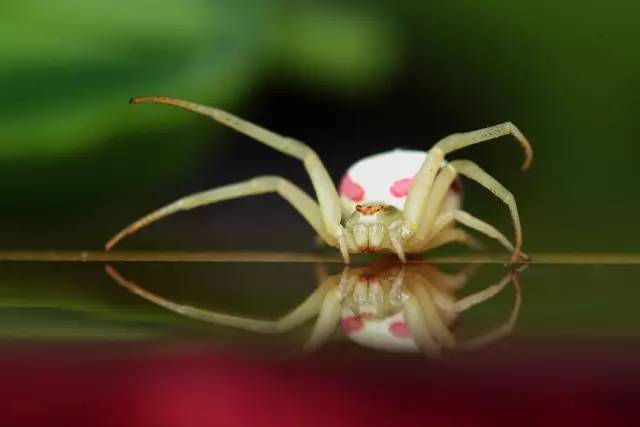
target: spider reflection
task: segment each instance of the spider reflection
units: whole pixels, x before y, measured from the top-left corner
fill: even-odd
[[[456,297],[456,292],[463,287],[476,270],[475,266],[469,266],[456,273],[446,273],[430,264],[391,264],[383,262],[355,268],[345,267],[341,274],[327,275],[321,266],[316,266],[319,286],[298,306],[282,318],[272,321],[232,315],[180,304],[154,294],[127,279],[111,266],[106,265],[106,271],[115,281],[134,293],[162,307],[191,318],[261,333],[285,333],[316,317],[311,334],[305,344],[305,349],[311,351],[320,347],[332,336],[339,325],[351,340],[362,346],[387,351],[414,352],[421,351],[430,356],[437,356],[447,349],[474,349],[501,339],[510,334],[517,320],[521,303],[521,294],[518,271],[511,270],[498,281],[477,292],[461,298]],[[453,330],[461,313],[491,298],[503,290],[509,283],[513,283],[515,294],[514,302],[508,318],[500,325],[480,335],[463,340],[456,337]]]

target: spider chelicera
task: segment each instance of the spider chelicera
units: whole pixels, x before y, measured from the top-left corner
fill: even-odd
[[[267,193],[276,192],[291,204],[306,220],[325,243],[340,250],[345,263],[349,263],[349,253],[392,251],[404,262],[408,253],[419,253],[447,243],[458,242],[472,247],[477,246],[476,241],[462,229],[454,227],[457,222],[497,240],[512,253],[511,262],[526,260],[527,256],[521,252],[522,234],[515,198],[505,187],[474,163],[468,160],[445,161],[444,156],[462,148],[509,134],[513,135],[526,153],[522,171],[530,167],[533,157],[533,151],[528,141],[515,125],[509,122],[469,132],[453,134],[441,139],[429,151],[396,150],[363,159],[349,169],[340,186],[340,195],[318,155],[304,143],[275,133],[219,109],[167,97],[141,97],[130,100],[133,104],[149,102],[172,105],[209,117],[275,149],[302,161],[309,175],[317,197],[317,202],[287,179],[277,176],[262,176],[186,196],[147,215],[122,230],[105,244],[108,251],[124,237],[157,220],[178,212],[226,200]],[[491,225],[460,209],[460,200],[458,175],[465,176],[487,188],[508,206],[515,230],[515,245]]]

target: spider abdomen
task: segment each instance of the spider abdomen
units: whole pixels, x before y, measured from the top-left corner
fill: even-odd
[[[390,205],[402,210],[408,193],[413,183],[413,178],[429,155],[425,151],[397,149],[367,157],[353,164],[344,175],[339,187],[341,202],[344,216],[347,217],[354,212],[358,204],[376,202]],[[461,186],[457,177],[442,205],[442,212],[461,208]]]

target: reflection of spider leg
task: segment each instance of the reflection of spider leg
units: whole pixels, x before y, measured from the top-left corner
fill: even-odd
[[[335,239],[326,230],[322,221],[318,204],[299,188],[284,178],[273,176],[261,176],[242,182],[228,185],[186,196],[147,215],[125,228],[106,243],[106,249],[112,248],[118,241],[155,221],[179,212],[222,201],[254,195],[276,192],[290,203],[308,222],[323,239],[330,245],[335,243]]]
[[[422,274],[431,283],[436,287],[446,292],[458,289],[466,284],[470,277],[474,275],[480,264],[471,264],[467,265],[459,271],[450,273],[442,271],[430,264],[418,265],[421,276]]]
[[[439,291],[432,289],[432,284],[428,282],[426,278],[417,275],[412,278],[409,287],[418,300],[423,311],[425,318],[429,325],[437,342],[445,347],[450,348],[455,345],[455,339],[453,334],[443,320],[434,301],[434,297]]]
[[[488,286],[482,290],[462,298],[456,302],[456,308],[459,313],[467,310],[474,306],[487,300],[494,296],[504,289],[511,279],[511,274],[507,274],[495,284]]]
[[[434,145],[428,152],[428,157],[415,176],[413,184],[405,202],[404,214],[404,229],[405,237],[411,236],[417,231],[422,220],[425,216],[425,210],[429,206],[427,200],[434,185],[434,180],[441,167],[441,163],[447,153],[504,135],[512,134],[525,150],[525,161],[521,169],[526,170],[531,164],[533,153],[531,146],[519,130],[512,123],[508,122],[502,124],[470,132],[450,135],[444,138]],[[492,184],[490,189],[499,196],[503,195],[496,192],[495,180],[477,179],[477,174],[470,174],[465,170],[458,169],[459,173],[477,181],[486,186]],[[516,226],[517,239],[519,236],[519,222]]]
[[[460,271],[456,273],[445,273],[429,265],[422,268],[420,274],[432,285],[430,288],[433,301],[438,308],[444,312],[448,313],[447,316],[456,317],[458,314],[458,310],[453,292],[465,285],[469,278],[475,273],[479,266],[478,264],[471,264],[466,266]]]
[[[307,299],[288,314],[276,321],[270,321],[226,314],[176,303],[145,290],[134,282],[127,279],[111,266],[107,264],[105,268],[110,277],[119,284],[143,298],[167,309],[190,318],[256,332],[265,333],[281,333],[291,330],[312,318],[321,310],[327,293],[336,286],[336,281],[331,278],[317,288]]]
[[[327,272],[326,265],[320,262],[316,262],[315,264],[314,262],[314,270],[316,281],[318,285],[325,282],[329,276]]]
[[[471,350],[479,348],[501,339],[511,334],[516,323],[519,315],[521,304],[521,289],[518,272],[512,272],[504,278],[498,283],[485,290],[486,292],[482,291],[463,299],[458,302],[460,311],[466,310],[474,305],[486,300],[496,294],[511,280],[513,284],[515,292],[515,300],[510,314],[507,320],[499,326],[478,336],[471,338],[459,343],[457,347],[464,350]]]
[[[332,287],[326,294],[323,303],[311,334],[304,346],[306,351],[314,351],[323,345],[326,341],[335,331],[340,319],[342,298],[342,294],[337,287]]]
[[[130,100],[133,103],[152,102],[176,106],[208,117],[279,151],[302,161],[309,175],[318,199],[325,227],[330,236],[336,236],[340,225],[341,215],[340,201],[334,184],[318,156],[311,148],[299,141],[280,135],[219,109],[205,106],[182,100],[165,97],[144,97]]]
[[[409,294],[407,298],[403,300],[403,311],[405,315],[405,320],[413,338],[416,342],[421,351],[430,356],[441,356],[441,350],[437,343],[434,340],[429,329],[429,324],[426,318],[422,307],[417,298],[413,295]]]

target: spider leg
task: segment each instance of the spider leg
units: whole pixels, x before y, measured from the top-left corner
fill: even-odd
[[[506,204],[509,209],[515,232],[515,247],[513,251],[511,261],[516,262],[521,261],[522,234],[520,221],[516,201],[512,194],[501,184],[472,161],[466,160],[457,160],[450,163],[450,165],[457,173],[475,181],[486,188]],[[501,240],[501,243],[506,246],[504,241]],[[497,238],[494,232],[494,238],[499,239]],[[488,227],[484,227],[488,232]]]
[[[523,171],[530,167],[533,156],[533,151],[528,141],[515,125],[509,122],[474,131],[450,135],[437,142],[428,152],[427,158],[414,178],[414,182],[405,201],[403,235],[405,239],[409,238],[417,231],[427,204],[427,198],[434,184],[434,180],[443,160],[445,155],[456,150],[505,135],[512,134],[523,148],[525,152],[525,160],[522,166]]]
[[[515,292],[515,300],[510,314],[508,318],[504,323],[493,329],[478,336],[459,343],[458,347],[464,350],[471,350],[483,347],[491,343],[499,340],[511,334],[516,323],[519,315],[521,304],[521,288],[519,280],[519,272],[513,271],[508,274],[499,282],[482,291],[462,299],[458,302],[459,312],[463,311],[473,306],[490,298],[499,292],[511,281],[513,284]]]
[[[533,150],[527,139],[513,123],[509,122],[505,122],[500,124],[469,132],[450,135],[437,142],[434,147],[442,151],[444,155],[463,148],[472,145],[500,137],[506,135],[511,134],[521,146],[525,153],[525,159],[521,167],[522,170],[525,171],[530,168],[533,158]]]
[[[446,229],[437,234],[432,239],[431,238],[423,250],[433,249],[437,247],[452,243],[459,243],[475,250],[484,250],[484,245],[479,240],[462,229]]]
[[[296,209],[325,241],[329,245],[334,246],[336,242],[335,238],[326,230],[320,214],[320,210],[317,203],[295,185],[283,178],[275,176],[261,176],[242,182],[228,185],[186,196],[147,215],[123,229],[108,241],[105,246],[108,251],[125,237],[158,220],[181,211],[189,210],[197,207],[237,198],[274,192],[278,193]]]
[[[465,311],[493,297],[502,291],[511,280],[511,272],[510,272],[504,276],[497,282],[479,291],[459,299],[456,303],[456,311],[460,313]]]
[[[456,160],[446,165],[436,179],[427,201],[428,206],[423,213],[422,221],[412,239],[408,244],[415,250],[423,246],[441,230],[453,219],[488,235],[501,243],[512,252],[512,262],[520,261],[521,256],[522,236],[521,227],[516,203],[514,197],[505,187],[474,163],[467,160]],[[508,206],[515,229],[515,249],[504,236],[491,226],[463,211],[446,212],[441,215],[445,220],[438,224],[434,224],[436,216],[453,180],[459,174],[465,176],[477,182],[488,189]],[[454,215],[451,220],[448,215]]]
[[[437,357],[441,356],[441,349],[434,339],[429,328],[429,324],[427,320],[422,307],[417,297],[407,292],[407,297],[403,302],[403,311],[406,323],[411,335],[416,342],[419,348],[428,356]]]
[[[332,236],[336,236],[341,219],[341,210],[340,201],[334,184],[319,157],[311,148],[301,142],[291,138],[280,135],[219,109],[205,106],[179,99],[164,97],[143,97],[131,99],[131,103],[151,102],[176,106],[208,117],[279,151],[302,161],[308,173],[317,196],[322,218],[327,233]]]
[[[110,265],[106,265],[105,270],[112,279],[133,293],[149,301],[174,312],[190,318],[237,328],[254,332],[274,334],[286,332],[293,329],[314,317],[320,312],[327,295],[337,284],[335,277],[331,277],[323,283],[304,301],[288,314],[276,321],[270,321],[232,315],[181,304],[172,301],[145,290],[134,282],[127,279]]]
[[[497,240],[513,254],[515,248],[501,233],[492,226],[464,211],[460,210],[441,212],[441,206],[450,189],[452,183],[458,174],[471,169],[466,164],[472,162],[464,161],[454,161],[442,168],[435,180],[426,202],[426,207],[416,232],[407,243],[412,252],[423,251],[437,246],[456,241],[474,247],[476,242],[465,235],[460,231],[446,230],[455,221],[485,234]],[[514,222],[517,235],[519,228],[519,223],[515,206],[515,201],[513,201],[514,207],[511,211],[516,213]],[[496,182],[501,187],[493,178],[489,177],[493,181],[490,190],[497,194],[494,190]],[[484,175],[488,175],[480,170]],[[502,188],[507,193],[506,189]]]
[[[424,277],[417,275],[410,280],[409,286],[412,292],[418,300],[423,311],[425,318],[433,332],[434,338],[445,347],[450,348],[454,346],[455,342],[455,338],[444,321],[434,300],[439,291],[434,289],[432,284]]]
[[[463,210],[457,210],[442,214],[436,221],[434,225],[432,234],[427,238],[425,249],[435,247],[433,242],[442,239],[442,234],[446,232],[452,223],[457,222],[470,228],[486,235],[496,240],[500,243],[510,252],[514,252],[514,248],[511,242],[500,232],[492,226]],[[522,257],[528,257],[523,252]]]
[[[323,345],[331,336],[335,331],[338,325],[340,318],[342,303],[343,299],[338,287],[334,287],[329,289],[324,298],[316,321],[311,334],[304,346],[305,351],[314,351]]]
[[[419,268],[420,274],[436,287],[444,292],[449,292],[454,291],[464,286],[469,279],[475,274],[479,266],[478,264],[469,264],[457,272],[444,272],[430,264],[423,264],[416,266]]]

